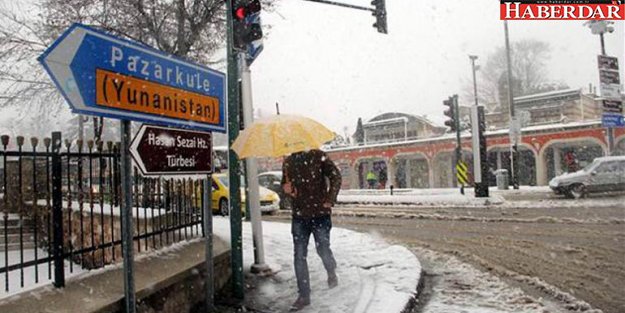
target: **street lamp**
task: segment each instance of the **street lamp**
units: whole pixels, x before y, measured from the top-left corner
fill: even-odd
[[[601,51],[602,55],[606,55],[605,48],[604,37],[604,33],[608,32],[611,33],[614,31],[614,27],[610,26],[615,22],[611,21],[600,20],[600,21],[595,20],[591,20],[583,24],[591,29],[592,34],[596,34],[600,35]]]

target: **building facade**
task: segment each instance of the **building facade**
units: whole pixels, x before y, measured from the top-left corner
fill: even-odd
[[[402,113],[391,112],[379,115],[371,119],[367,122],[363,123],[364,139],[364,144],[373,144],[391,142],[412,140],[439,136],[445,133],[446,128],[435,125],[424,117]]]
[[[344,189],[367,188],[366,174],[372,170],[377,176],[376,188],[388,188],[392,185],[396,188],[447,188],[456,186],[454,151],[456,147],[455,134],[445,133],[447,128],[435,125],[423,117],[400,113],[384,113],[363,123],[364,143],[343,147],[327,147],[326,151],[341,170]],[[568,89],[514,98],[516,111],[523,120],[522,137],[518,146],[520,164],[523,174],[519,178],[521,185],[547,185],[551,178],[571,170],[570,163],[572,155],[578,167],[584,167],[597,157],[608,155],[606,129],[601,126],[601,99],[593,94],[584,94],[581,89]],[[509,125],[509,112],[495,112],[486,115],[488,160],[491,173],[488,178],[491,185],[495,185],[494,170],[506,168],[511,176]],[[462,134],[462,158],[469,167],[469,173],[473,172],[471,134],[465,130]],[[625,129],[615,129],[615,146],[614,155],[625,155]],[[281,159],[274,159],[261,162],[261,170],[280,170]]]

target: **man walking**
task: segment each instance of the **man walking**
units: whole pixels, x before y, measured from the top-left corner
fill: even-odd
[[[294,264],[299,296],[292,306],[290,311],[298,311],[310,304],[310,280],[307,261],[308,244],[311,233],[314,238],[317,252],[321,258],[327,273],[327,281],[329,289],[338,286],[338,279],[336,273],[336,262],[330,247],[330,231],[332,227],[331,216],[331,209],[336,200],[341,184],[341,176],[337,167],[323,151],[316,149],[292,154],[285,159],[283,165],[283,174],[282,183],[285,193],[292,198],[292,232],[294,247]]]

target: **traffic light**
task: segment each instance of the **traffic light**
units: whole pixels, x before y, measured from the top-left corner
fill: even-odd
[[[444,111],[444,115],[448,117],[449,119],[445,121],[445,125],[449,127],[450,127],[451,131],[454,132],[458,130],[458,114],[456,105],[453,97],[449,97],[448,99],[443,101],[444,106],[448,107],[449,108]]]
[[[233,7],[232,11],[233,17],[234,43],[234,47],[237,49],[247,51],[247,46],[253,42],[262,38],[262,30],[260,22],[260,15],[261,5],[260,0],[238,0],[233,2]]]
[[[372,15],[376,17],[376,21],[373,25],[373,27],[377,28],[378,32],[382,33],[387,34],[387,24],[386,15],[385,0],[373,0],[370,4],[374,6],[374,10],[372,14]]]

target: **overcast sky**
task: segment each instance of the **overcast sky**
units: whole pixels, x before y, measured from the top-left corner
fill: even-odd
[[[455,93],[462,95],[464,86],[473,82],[469,54],[479,55],[478,65],[498,46],[504,46],[503,22],[499,20],[499,1],[489,0],[456,1],[442,0],[387,0],[389,35],[380,34],[372,26],[375,19],[370,12],[344,8],[300,0],[279,0],[274,12],[263,11],[262,17],[265,28],[264,50],[252,67],[254,106],[266,115],[275,113],[275,103],[279,102],[282,113],[300,114],[319,120],[338,133],[343,134],[345,126],[349,135],[354,131],[358,117],[366,121],[381,113],[394,111],[427,116],[435,122],[443,123],[442,100]],[[589,83],[598,84],[596,56],[600,51],[600,40],[580,21],[511,21],[509,25],[511,41],[533,38],[551,43],[551,57],[547,71],[551,80],[564,82],[573,88],[588,88]],[[615,24],[616,32],[606,35],[607,54],[620,57],[621,79],[625,81],[625,46],[623,20]],[[5,110],[0,115],[0,130],[12,122],[13,114]],[[370,0],[339,0],[363,6],[370,6]]]
[[[275,102],[279,102],[281,112],[305,115],[321,121],[336,132],[343,134],[345,126],[352,133],[360,116],[365,122],[380,113],[394,111],[427,116],[438,123],[443,120],[442,100],[455,93],[462,94],[464,84],[473,82],[469,54],[479,55],[478,65],[498,46],[504,46],[503,22],[499,20],[499,1],[489,0],[456,1],[438,0],[387,0],[389,35],[379,34],[372,26],[374,19],[370,12],[354,10],[300,0],[282,0],[274,12],[262,12],[263,24],[269,25],[268,36],[264,41],[264,51],[252,66],[254,108],[260,108],[265,115],[275,113]],[[573,88],[588,88],[589,83],[598,84],[596,55],[600,53],[600,40],[580,21],[510,21],[509,28],[511,41],[533,38],[551,43],[551,53],[548,71],[549,79],[564,82]],[[622,73],[625,67],[623,22],[617,22],[615,33],[606,34],[607,54],[618,56]],[[353,0],[348,2],[370,7],[370,0]]]

